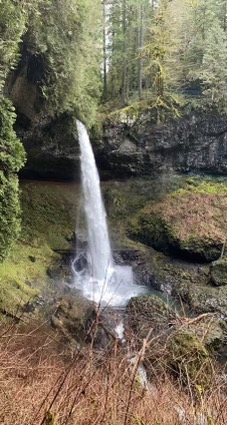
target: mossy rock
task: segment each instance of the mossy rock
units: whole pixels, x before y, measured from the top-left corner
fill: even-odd
[[[198,186],[189,184],[185,189],[180,189],[175,192],[164,197],[163,200],[157,203],[151,203],[141,210],[132,221],[129,227],[129,234],[132,238],[136,239],[165,253],[201,261],[212,261],[217,260],[220,256],[227,229],[227,186],[222,183],[201,182]]]
[[[219,319],[212,315],[204,315],[194,319],[180,316],[163,300],[154,295],[134,298],[130,301],[127,308],[128,318],[128,325],[131,329],[135,338],[135,342],[138,348],[151,330],[150,338],[151,342],[146,349],[145,358],[145,365],[149,376],[153,374],[154,369],[161,374],[169,373],[179,379],[182,384],[190,385],[194,390],[198,384],[203,387],[207,387],[211,381],[212,377],[212,367],[213,355],[218,355],[221,351],[225,343],[227,332],[227,325],[223,320]]]
[[[215,355],[220,353],[226,341],[227,333],[227,326],[226,322],[222,319],[218,317],[209,314],[202,317],[202,319],[196,322],[189,324],[189,330],[192,331],[203,344],[210,354],[214,354]]]
[[[77,201],[79,200],[79,188],[68,184],[48,182],[39,182],[27,181],[21,183],[20,187],[21,191],[22,221],[22,230],[19,241],[15,244],[10,254],[7,258],[0,266],[0,310],[14,315],[16,311],[20,314],[25,304],[29,302],[32,303],[34,299],[41,291],[45,292],[44,298],[48,299],[53,297],[53,290],[56,293],[56,284],[59,280],[70,281],[70,268],[59,255],[52,250],[56,249],[69,250],[73,247],[70,238],[75,228],[76,214],[75,215]],[[55,284],[53,289],[53,279]]]
[[[167,366],[173,374],[175,374],[180,381],[186,386],[195,388],[199,385],[204,388],[208,387],[211,382],[213,374],[212,373],[212,365],[210,355],[203,343],[193,332],[183,329],[179,329],[171,335],[167,342],[166,348],[167,358]]]
[[[216,315],[210,314],[201,316],[198,321],[191,320],[185,316],[180,316],[166,301],[155,295],[147,295],[131,299],[127,307],[127,315],[129,325],[140,340],[145,338],[152,327],[153,334],[163,334],[168,335],[175,329],[182,326],[186,331],[193,332],[203,343],[210,353],[216,353],[221,347],[225,340],[227,333],[227,323]]]
[[[179,285],[178,290],[178,294],[182,295],[183,297],[188,303],[193,312],[198,314],[202,313],[213,312],[219,313],[222,318],[226,321],[227,319],[227,286],[214,287],[212,286],[201,286],[192,284],[186,287],[183,287]]]
[[[222,286],[227,285],[227,260],[226,258],[215,261],[211,264],[211,268],[210,269],[212,282],[217,286]]]
[[[63,338],[64,342],[74,350],[74,349],[92,342],[93,346],[98,349],[102,348],[106,350],[116,342],[113,336],[113,325],[117,326],[113,320],[114,310],[110,310],[102,314],[94,303],[83,298],[78,294],[76,295],[70,295],[61,297],[58,302],[58,307],[51,318],[51,325],[59,331]]]
[[[75,340],[79,342],[85,342],[87,337],[88,337],[87,333],[89,328],[92,321],[95,317],[95,309],[93,303],[84,299],[80,297],[72,296],[64,296],[59,300],[59,304],[57,309],[51,319],[52,326],[59,330],[68,340]]]
[[[172,322],[176,321],[176,313],[168,306],[166,302],[157,296],[153,295],[148,295],[130,299],[127,308],[127,315],[129,324],[137,336],[140,340],[145,339],[151,327],[156,334],[164,330],[168,330],[171,326]]]

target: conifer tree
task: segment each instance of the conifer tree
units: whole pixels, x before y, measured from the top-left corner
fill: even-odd
[[[25,161],[25,153],[21,143],[17,138],[13,127],[16,117],[14,109],[10,101],[4,98],[4,86],[11,70],[16,67],[19,60],[19,44],[26,29],[26,25],[28,17],[29,6],[25,1],[22,8],[19,1],[7,0],[0,2],[0,93],[0,262],[6,257],[19,234],[20,230],[20,219],[21,213],[19,199],[19,189],[17,173],[23,165]]]
[[[203,91],[205,97],[204,100],[208,107],[211,107],[223,112],[227,112],[227,39],[226,34],[218,19],[215,19],[212,26],[208,32],[206,42],[201,69],[199,75],[202,81]]]
[[[151,96],[154,100],[151,107],[157,111],[157,122],[161,122],[164,118],[166,111],[169,111],[170,115],[178,116],[178,101],[174,93],[178,88],[179,82],[181,75],[181,66],[178,51],[178,42],[176,36],[174,22],[174,16],[168,0],[161,0],[159,6],[156,10],[152,23],[148,42],[143,49],[143,53],[146,59],[147,65],[146,70],[147,76],[150,80],[151,88]]]

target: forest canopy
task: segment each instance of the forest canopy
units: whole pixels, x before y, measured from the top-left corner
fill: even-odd
[[[186,100],[194,106],[205,109],[209,108],[222,113],[227,111],[227,41],[226,37],[227,23],[227,0],[221,0],[149,0],[104,0],[104,19],[105,23],[104,40],[104,99],[109,101],[118,97],[122,106],[128,104],[132,101],[146,101],[148,106],[157,111],[157,119],[164,119],[166,115],[158,116],[159,112],[178,117],[182,104]]]

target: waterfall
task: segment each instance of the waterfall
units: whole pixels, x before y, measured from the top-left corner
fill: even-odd
[[[75,287],[80,290],[85,298],[113,306],[124,306],[131,297],[147,292],[144,287],[134,284],[132,268],[128,266],[118,266],[114,264],[113,258],[110,245],[105,209],[102,198],[99,175],[97,169],[93,152],[87,131],[85,127],[81,122],[77,121],[77,126],[81,155],[81,172],[84,209],[86,218],[88,238],[88,244],[86,252],[82,251],[78,252],[73,263],[73,270],[75,277]]]
[[[113,262],[109,238],[106,218],[106,214],[101,194],[100,181],[97,169],[93,152],[87,132],[86,128],[81,122],[77,121],[77,125],[81,154],[81,165],[82,183],[84,199],[84,205],[87,223],[88,235],[88,261],[91,274],[95,280],[104,280],[113,270]]]

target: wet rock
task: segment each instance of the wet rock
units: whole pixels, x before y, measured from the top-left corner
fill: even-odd
[[[227,259],[225,258],[212,262],[210,270],[211,272],[211,277],[212,281],[216,286],[220,286],[227,285]]]
[[[114,260],[116,263],[116,264],[123,265],[127,265],[134,266],[141,262],[141,252],[137,249],[129,249],[125,248],[127,249],[119,249],[113,250],[113,254]]]
[[[79,180],[80,171],[79,148],[78,142],[74,134],[73,121],[73,117],[66,113],[54,118],[47,116],[41,117],[37,117],[34,122],[32,121],[28,129],[23,127],[21,116],[19,113],[16,125],[16,131],[24,146],[27,154],[27,162],[21,173],[21,177],[32,179],[42,179],[50,180],[54,179],[63,180]]]
[[[227,286],[222,286],[218,287],[198,285],[193,284],[182,288],[182,285],[179,285],[177,290],[182,296],[189,304],[193,312],[197,313],[197,314],[209,312],[217,312],[220,316],[222,318],[227,322]]]
[[[65,340],[73,347],[81,346],[87,343],[93,342],[93,347],[98,349],[102,348],[106,349],[114,343],[116,339],[116,336],[113,329],[114,319],[116,312],[110,309],[105,310],[105,312],[100,312],[96,304],[79,296],[67,295],[57,301],[58,306],[51,318],[51,323],[53,327],[59,330]]]
[[[95,308],[93,303],[86,300],[82,298],[73,296],[64,296],[59,300],[57,309],[51,318],[51,322],[52,326],[59,330],[68,340],[76,340],[74,341],[85,343],[89,336],[88,333],[91,323],[95,317]]]
[[[154,332],[156,334],[164,331],[168,331],[171,326],[176,319],[176,313],[160,298],[156,296],[152,295],[143,296],[131,299],[127,307],[127,312],[128,322],[130,326],[136,334],[140,341],[146,337],[151,328]]]
[[[47,274],[50,278],[56,282],[69,283],[69,285],[72,281],[73,277],[72,272],[70,268],[70,265],[65,264],[64,262],[59,261],[58,263],[56,262],[49,266],[47,270]]]

